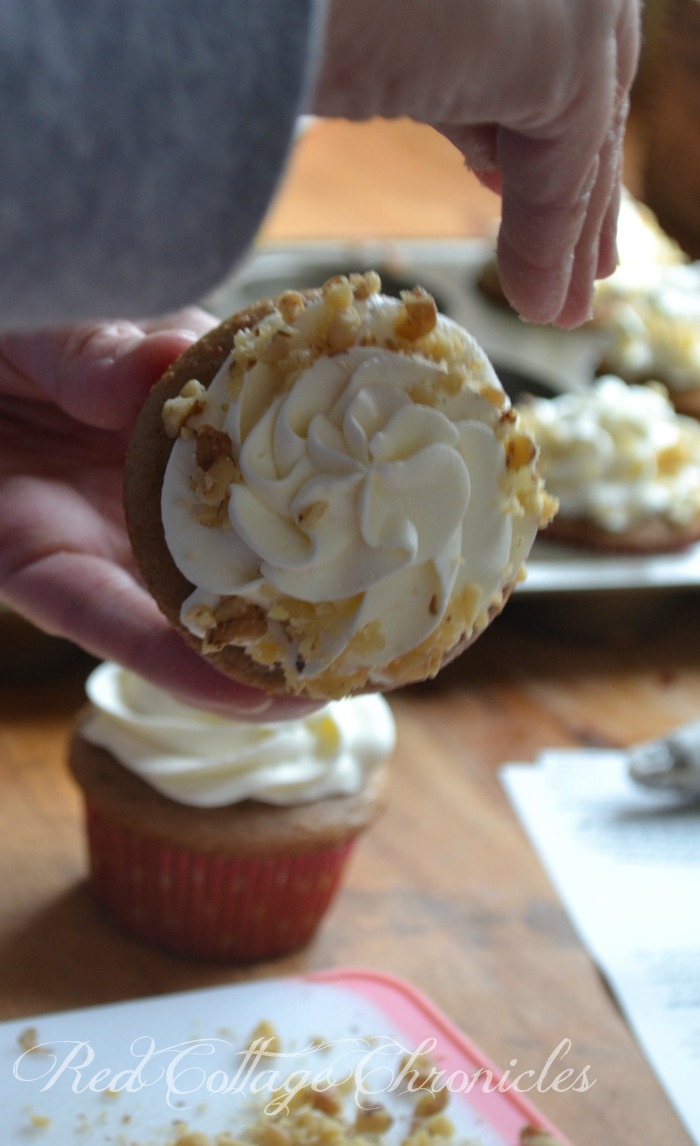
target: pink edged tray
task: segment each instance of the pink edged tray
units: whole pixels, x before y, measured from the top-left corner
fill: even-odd
[[[528,1124],[549,1131],[562,1145],[565,1140],[517,1088],[426,998],[402,980],[373,971],[347,969],[219,987],[27,1018],[0,1024],[0,1099],[5,1143],[65,1146],[75,1141],[91,1146],[171,1146],[186,1132],[206,1135],[241,1134],[269,1106],[307,1083],[320,1088],[349,1079],[347,1104],[387,1107],[394,1120],[383,1140],[383,1146],[399,1146],[409,1129],[416,1100],[415,1087],[428,1053],[439,1086],[447,1086],[450,1098],[445,1112],[455,1127],[454,1146],[520,1146],[522,1128]],[[251,1035],[266,1020],[280,1038],[277,1046],[251,1045]]]

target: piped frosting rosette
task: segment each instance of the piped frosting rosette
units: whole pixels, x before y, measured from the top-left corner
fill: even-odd
[[[172,443],[162,483],[161,513],[167,550],[190,587],[180,606],[179,623],[209,656],[234,644],[255,664],[282,679],[285,690],[323,697],[391,686],[430,676],[478,634],[501,607],[518,578],[538,528],[553,510],[537,472],[535,444],[522,430],[484,353],[464,330],[437,313],[432,297],[418,289],[397,300],[381,295],[376,274],[330,280],[320,292],[283,294],[257,323],[240,327],[212,380],[206,387],[194,374],[163,406],[164,425]]]

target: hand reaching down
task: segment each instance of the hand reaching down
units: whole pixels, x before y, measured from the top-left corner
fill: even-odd
[[[639,47],[639,0],[438,0],[329,0],[322,62],[312,104],[318,113],[355,118],[406,116],[435,126],[456,145],[482,182],[502,195],[502,222],[498,244],[498,265],[502,287],[516,310],[527,320],[573,327],[589,317],[594,279],[611,273],[615,264],[615,232],[620,190],[623,133]]]

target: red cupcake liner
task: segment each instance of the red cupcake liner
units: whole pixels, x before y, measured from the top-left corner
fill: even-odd
[[[338,847],[294,855],[259,858],[235,858],[191,852],[134,833],[104,817],[98,809],[86,802],[86,821],[91,881],[95,894],[125,931],[159,948],[186,955],[243,962],[276,957],[305,945],[311,938],[339,888],[344,868],[356,841],[352,840]]]

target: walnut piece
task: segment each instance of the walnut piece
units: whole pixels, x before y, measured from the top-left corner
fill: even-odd
[[[168,437],[175,439],[181,434],[190,417],[201,412],[204,407],[205,388],[197,379],[190,379],[182,388],[178,396],[167,400],[164,404],[162,414],[164,428]]]

